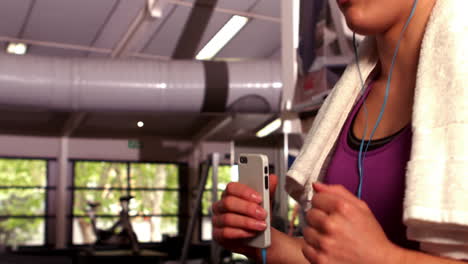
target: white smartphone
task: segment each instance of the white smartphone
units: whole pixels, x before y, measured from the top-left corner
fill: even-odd
[[[266,155],[258,154],[240,154],[238,163],[239,177],[239,182],[244,184],[252,188],[260,194],[262,198],[262,202],[261,205],[267,213],[266,223],[268,227],[253,238],[247,240],[247,245],[258,248],[266,248],[271,245],[270,216],[269,180],[268,158]]]

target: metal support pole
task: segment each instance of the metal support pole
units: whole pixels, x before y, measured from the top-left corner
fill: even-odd
[[[218,153],[213,153],[211,156],[212,178],[212,204],[216,203],[218,200],[218,175],[220,158],[220,154]],[[219,262],[219,258],[220,248],[219,246],[213,238],[211,241],[211,263],[214,264],[218,264]]]
[[[230,164],[232,167],[235,163],[235,143],[236,142],[232,141],[230,143]]]
[[[67,205],[66,205],[68,170],[69,143],[69,138],[65,136],[60,139],[59,169],[59,176],[57,180],[56,213],[56,242],[55,247],[58,249],[62,249],[66,248],[66,244],[68,231],[66,225],[67,218],[66,220]]]
[[[281,107],[283,113],[291,111],[298,77],[298,63],[299,33],[300,9],[300,0],[287,0],[285,1],[281,1],[282,31],[282,70],[283,92],[282,103]],[[276,214],[284,220],[287,221],[288,204],[287,194],[284,190],[287,170],[288,152],[288,137],[286,132],[283,137],[282,148],[280,152],[279,159],[278,182],[277,193],[276,195],[278,204]]]
[[[282,41],[282,75],[283,87],[282,110],[290,111],[291,109],[298,76],[297,50],[299,46],[299,31],[300,9],[300,0],[286,0],[281,2],[281,9],[282,23],[281,27]]]
[[[289,138],[287,133],[283,133],[282,140],[280,143],[278,154],[279,161],[278,176],[278,184],[276,192],[276,200],[277,198],[276,206],[276,210],[275,214],[282,219],[286,223],[288,220],[288,194],[284,190],[285,183],[285,179],[288,169]]]
[[[199,184],[197,191],[197,196],[195,200],[194,199],[194,204],[192,214],[190,218],[187,230],[186,235],[184,239],[184,243],[181,256],[180,261],[181,264],[185,264],[187,259],[194,228],[195,223],[197,218],[199,214],[200,206],[201,201],[203,192],[205,187],[208,176],[208,169],[209,167],[207,163],[205,166],[202,166],[202,178]]]
[[[55,235],[56,233],[55,247],[58,249],[66,248],[69,231],[67,228],[67,218],[66,213],[69,207],[68,205],[69,199],[67,199],[67,190],[69,175],[68,162],[69,164],[69,138],[84,120],[86,117],[86,113],[80,112],[71,115],[66,122],[62,130],[62,136],[60,140],[60,150],[58,159],[59,161],[59,172],[57,181],[56,200],[56,220]]]
[[[186,235],[184,239],[184,243],[180,260],[180,264],[184,264],[186,263],[193,234],[195,224],[200,212],[201,202],[203,194],[206,184],[208,178],[208,174],[210,165],[213,166],[213,175],[216,174],[216,178],[214,175],[213,178],[213,186],[216,186],[216,190],[217,192],[217,174],[218,169],[219,161],[219,153],[214,153],[209,159],[202,167],[202,177],[197,189],[197,194],[196,198],[192,207],[193,211],[189,221],[187,230]],[[217,195],[213,196],[217,198]],[[213,258],[213,254],[211,257]]]

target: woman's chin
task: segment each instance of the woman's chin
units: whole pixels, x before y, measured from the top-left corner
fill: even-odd
[[[376,35],[377,33],[373,30],[371,28],[363,27],[350,27],[351,31],[355,33],[363,36],[367,36]]]
[[[388,24],[393,21],[391,17],[387,16],[385,13],[380,15],[376,14],[370,14],[370,11],[366,10],[362,8],[355,7],[352,7],[342,10],[348,26],[352,31],[356,33],[362,35],[377,35],[386,31]]]
[[[347,19],[347,24],[350,29],[354,32],[360,35],[368,36],[371,35],[375,35],[379,33],[380,31],[379,29],[375,24],[373,25],[369,23],[365,23],[357,21],[352,21]]]

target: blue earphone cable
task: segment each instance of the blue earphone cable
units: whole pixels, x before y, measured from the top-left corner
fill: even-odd
[[[364,103],[364,109],[366,113],[366,122],[364,132],[361,142],[358,157],[358,161],[359,183],[357,193],[358,198],[361,198],[362,192],[362,187],[364,175],[363,167],[364,165],[364,160],[370,144],[375,133],[377,128],[381,121],[387,104],[393,71],[401,42],[402,38],[408,27],[414,15],[417,6],[418,0],[415,0],[410,14],[399,37],[392,59],[391,66],[389,71],[389,75],[387,80],[385,94],[383,103],[376,123],[371,133],[368,141],[364,151],[364,146],[367,127],[367,110]],[[359,66],[358,60],[359,56],[357,50],[355,39],[355,33],[353,36],[353,40],[356,62],[361,81],[362,89],[363,91],[364,87],[364,83]]]
[[[353,33],[353,44],[356,63],[361,83],[361,97],[363,97],[365,93],[365,84],[363,80],[359,64],[359,59],[358,51],[356,43],[356,35],[357,34]],[[361,161],[363,145],[364,145],[364,139],[367,134],[368,116],[368,111],[366,105],[365,100],[363,100],[363,107],[365,115],[365,119],[364,134],[361,141],[360,148],[358,156],[358,161],[359,161]],[[358,162],[359,183],[358,185],[357,196],[359,198],[361,198],[362,189],[363,177],[362,165],[361,162]]]
[[[261,251],[262,259],[262,263],[265,264],[267,263],[267,249],[265,248],[264,247]]]

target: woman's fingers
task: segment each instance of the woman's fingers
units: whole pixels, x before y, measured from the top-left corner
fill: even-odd
[[[227,185],[221,200],[212,205],[213,218],[212,216],[213,232],[213,239],[225,247],[241,252],[250,248],[242,245],[241,240],[253,237],[265,229],[267,225],[265,221],[267,213],[260,205],[262,199],[259,194],[247,186],[236,182],[232,182]]]
[[[225,214],[213,216],[212,221],[214,227],[221,228],[239,228],[244,230],[261,231],[265,230],[266,226],[267,226],[265,222],[248,217],[231,213],[227,213]]]
[[[249,231],[237,228],[225,227],[227,228],[215,228],[217,227],[213,228],[213,237],[216,241],[221,242],[240,239],[250,238],[256,235],[258,233],[251,231]]]
[[[303,245],[302,252],[304,256],[309,262],[313,264],[328,263],[324,252],[328,252],[330,245],[331,240],[329,240],[312,227],[307,227],[303,229],[304,235],[304,239],[306,243]]]
[[[324,262],[320,262],[319,257],[320,257],[320,253],[312,247],[308,245],[304,245],[302,249],[302,252],[305,258],[312,264],[313,264],[326,263]]]
[[[312,208],[307,213],[305,218],[308,225],[309,226],[324,234],[334,234],[340,231],[340,227],[344,226],[343,220],[341,215],[329,215],[320,209]]]
[[[259,205],[234,196],[228,196],[213,204],[213,211],[215,215],[218,215],[228,213],[233,213],[251,217],[260,220],[265,220],[267,215],[266,211]]]
[[[222,198],[230,196],[234,196],[240,198],[244,200],[253,202],[258,204],[262,202],[262,198],[261,197],[256,191],[244,184],[243,184],[236,182],[232,182],[227,185],[225,190],[222,195]]]
[[[311,247],[316,251],[321,253],[325,253],[327,254],[334,251],[336,248],[336,244],[335,240],[331,237],[323,234],[313,228],[309,227],[305,227],[303,233],[304,231],[304,239],[306,243],[309,247]]]
[[[311,246],[312,247],[317,250],[318,249],[320,249],[320,243],[319,243],[321,235],[320,234],[317,230],[308,226],[306,226],[303,230],[304,235],[304,239],[307,245]]]

